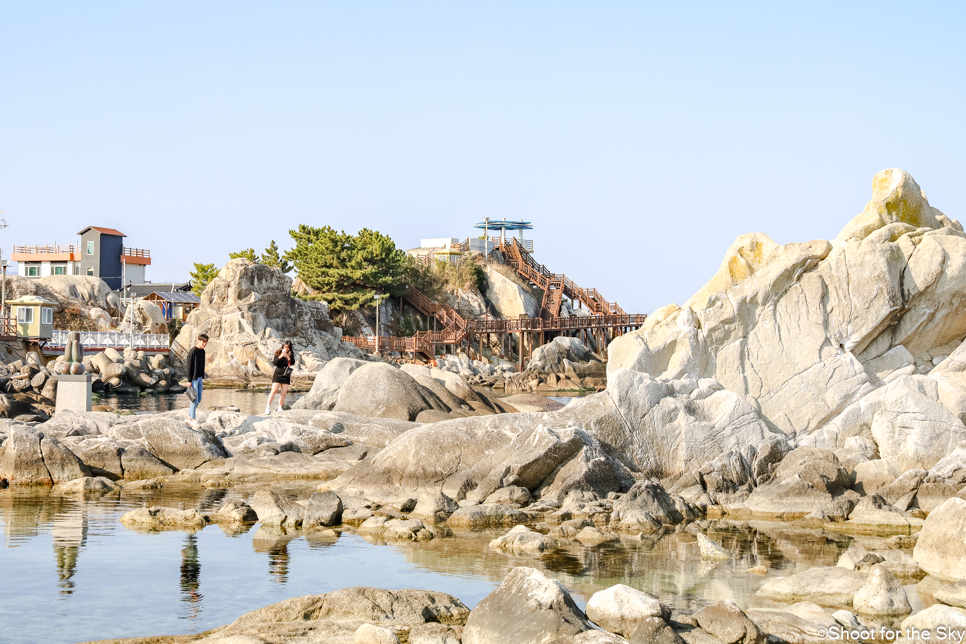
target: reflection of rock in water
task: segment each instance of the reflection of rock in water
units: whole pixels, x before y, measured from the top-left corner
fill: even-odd
[[[289,563],[288,542],[300,535],[298,532],[289,533],[282,527],[262,525],[253,536],[253,547],[255,551],[268,554],[269,566],[269,573],[274,580],[283,584],[287,582]]]
[[[185,536],[185,543],[182,549],[182,559],[180,571],[180,580],[181,600],[187,604],[188,610],[187,619],[197,618],[201,611],[201,601],[203,597],[200,592],[200,571],[201,567],[197,545],[197,538],[193,533]]]
[[[60,591],[61,595],[71,595],[75,586],[73,577],[76,572],[79,552],[86,542],[88,527],[86,514],[80,510],[73,510],[53,520],[51,529],[52,541],[58,572]]]

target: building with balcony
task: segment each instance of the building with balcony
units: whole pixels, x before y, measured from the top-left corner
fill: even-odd
[[[150,251],[124,246],[125,235],[116,229],[89,226],[78,233],[80,240],[80,245],[28,246],[14,246],[13,260],[18,262],[18,273],[24,277],[37,278],[55,275],[86,275],[98,277],[105,281],[112,290],[117,290],[125,283],[144,283],[146,269],[151,263]]]

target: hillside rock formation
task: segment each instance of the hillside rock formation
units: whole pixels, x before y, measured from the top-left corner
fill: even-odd
[[[334,327],[329,319],[327,303],[317,301],[306,301],[291,297],[292,279],[275,269],[243,259],[235,259],[230,261],[208,285],[202,295],[200,307],[191,313],[173,345],[174,352],[183,358],[202,332],[211,337],[207,349],[207,372],[214,380],[247,381],[254,377],[270,377],[273,371],[272,357],[284,340],[291,340],[300,359],[297,370],[316,372],[328,360],[338,357],[363,358],[362,354],[355,346],[341,340],[341,329]]]
[[[911,176],[900,169],[881,171],[873,180],[873,196],[863,212],[845,227],[836,240],[778,245],[762,234],[744,235],[729,249],[718,273],[683,308],[671,304],[650,316],[643,328],[612,343],[608,373],[613,376],[625,368],[660,378],[711,378],[748,401],[769,425],[804,444],[836,449],[853,436],[871,440],[882,455],[897,462],[903,470],[931,467],[954,448],[966,445],[966,430],[959,416],[964,413],[962,368],[955,353],[966,334],[966,237],[960,224],[931,207]]]

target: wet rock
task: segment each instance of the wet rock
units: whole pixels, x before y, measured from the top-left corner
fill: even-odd
[[[594,546],[613,541],[619,540],[619,536],[615,534],[602,531],[594,526],[588,526],[580,530],[574,537],[575,540],[586,546]]]
[[[359,534],[376,536],[386,540],[403,541],[423,541],[433,539],[435,534],[418,519],[390,519],[380,516],[373,516],[363,522],[358,528]]]
[[[255,493],[250,503],[251,508],[255,511],[259,521],[264,525],[273,526],[283,526],[295,527],[302,524],[304,513],[302,506],[270,490],[260,490]]]
[[[338,495],[333,492],[316,492],[311,495],[305,511],[303,527],[325,527],[339,525],[342,520],[342,515],[344,510],[342,502]]]
[[[700,551],[701,558],[710,561],[724,561],[731,559],[731,553],[720,545],[703,534],[697,532],[696,536]]]
[[[593,627],[576,605],[563,585],[534,569],[517,567],[511,570],[499,587],[482,600],[471,613],[464,629],[462,644],[519,644],[523,642],[551,641],[574,636]]]
[[[73,494],[102,494],[119,490],[119,486],[109,479],[102,477],[83,477],[55,485],[53,490],[59,492]]]
[[[642,528],[652,530],[654,523],[661,525],[672,525],[692,520],[700,516],[700,510],[679,496],[670,494],[658,483],[652,480],[644,480],[637,483],[620,499],[614,502],[610,523],[611,527],[623,532],[640,532]]]
[[[529,514],[509,505],[488,504],[459,508],[448,518],[447,523],[452,530],[479,530],[512,526],[526,523],[530,521]]]
[[[766,637],[754,622],[749,619],[732,601],[727,600],[707,607],[695,613],[692,617],[702,629],[726,644],[762,644],[766,643]]]
[[[417,500],[416,506],[413,509],[411,514],[418,517],[425,517],[430,519],[434,522],[440,522],[446,520],[460,507],[455,501],[447,496],[440,493],[423,493]]]
[[[656,617],[641,619],[636,630],[628,641],[632,644],[684,644],[685,640],[668,624],[661,619]],[[699,629],[695,629],[695,633],[700,633],[708,640],[707,644],[711,644],[720,641],[708,635]]]
[[[670,609],[651,595],[622,584],[618,584],[593,594],[587,603],[586,612],[588,618],[603,629],[630,638],[638,629],[643,620],[657,618],[666,622],[670,617]]]
[[[821,607],[811,602],[800,602],[783,609],[752,609],[747,612],[747,616],[758,625],[759,629],[768,635],[770,642],[776,639],[793,644],[817,644],[828,641],[829,629],[839,627],[838,622]],[[851,616],[847,611],[843,612]]]
[[[400,644],[400,640],[392,630],[370,624],[362,624],[356,631],[354,635],[354,644]]]
[[[7,436],[0,447],[0,479],[6,479],[10,485],[52,485],[91,475],[89,468],[66,447],[59,441],[29,427],[12,425],[6,429]]]
[[[876,564],[883,562],[884,560],[881,556],[871,553],[862,546],[854,541],[838,560],[837,566],[852,570],[856,570],[867,573],[869,568]]]
[[[204,528],[209,522],[204,515],[194,510],[181,510],[174,508],[152,506],[148,508],[142,508],[128,512],[121,516],[120,522],[127,527],[133,529],[161,529],[166,528],[196,530]]]
[[[866,584],[867,574],[838,567],[818,567],[787,577],[766,581],[756,593],[758,597],[786,602],[810,601],[823,606],[850,606],[855,593]]]
[[[889,570],[880,564],[876,564],[871,567],[868,579],[865,585],[858,590],[853,599],[853,607],[859,613],[864,615],[887,616],[906,615],[912,611],[905,591],[901,584]]]
[[[946,501],[932,512],[925,521],[915,547],[913,557],[922,569],[931,575],[946,579],[957,580],[966,579],[966,500],[954,498]]]
[[[222,506],[217,512],[217,516],[228,522],[235,523],[250,523],[258,520],[257,512],[246,503],[242,501],[232,501]]]
[[[565,541],[541,534],[522,525],[517,525],[507,533],[491,541],[489,547],[495,550],[503,550],[510,553],[535,555],[554,550],[566,545]]]

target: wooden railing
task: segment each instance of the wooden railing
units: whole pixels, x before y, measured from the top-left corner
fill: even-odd
[[[149,250],[143,249],[134,248],[126,247],[122,247],[122,255],[134,257],[149,258],[151,257]]]
[[[78,252],[77,246],[68,245],[24,246],[19,246],[15,245],[13,248],[13,254],[72,254]]]
[[[7,338],[14,338],[18,336],[16,319],[4,316],[0,316],[0,336]]]

